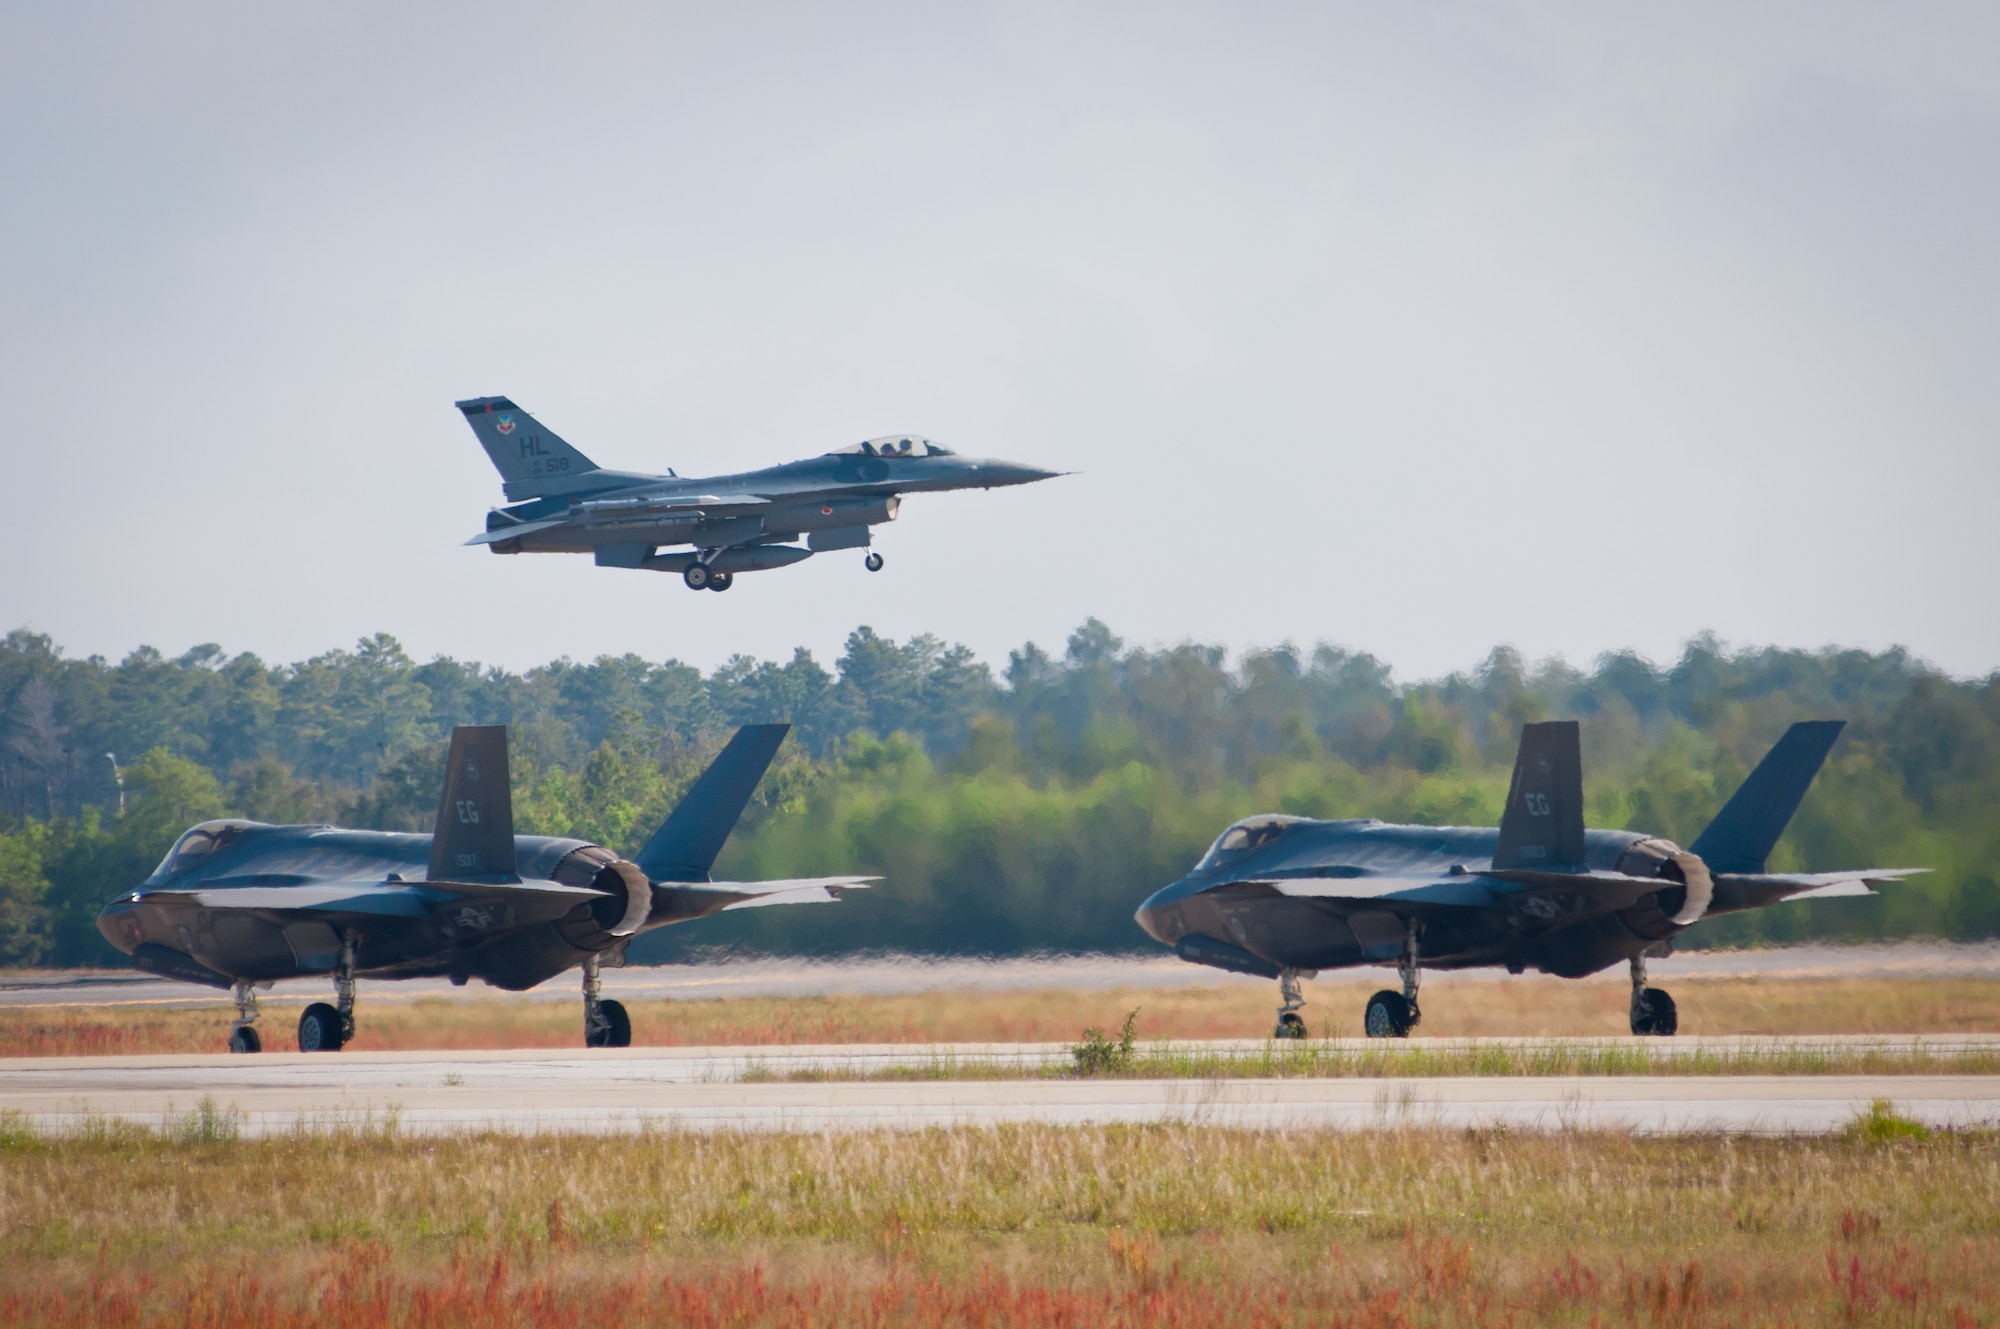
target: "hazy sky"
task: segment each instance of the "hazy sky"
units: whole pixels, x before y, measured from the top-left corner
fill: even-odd
[[[2000,7],[1799,5],[1407,5],[11,5],[0,7],[0,380],[4,398],[0,627],[33,626],[80,655],[213,642],[289,661],[386,629],[413,651],[515,665],[625,651],[704,664],[809,645],[828,663],[853,625],[962,640],[994,662],[1030,638],[1053,648],[1088,614],[1139,643],[1331,641],[1378,653],[1409,678],[1474,664],[1496,641],[1578,662],[1626,646],[1666,659],[1703,628],[1736,643],[1902,645],[1959,674],[2000,666]],[[698,474],[775,463],[894,431],[1081,474],[1006,492],[913,497],[877,539],[888,569],[869,576],[849,551],[696,595],[670,576],[464,548],[500,487],[452,400],[502,392],[605,466]]]

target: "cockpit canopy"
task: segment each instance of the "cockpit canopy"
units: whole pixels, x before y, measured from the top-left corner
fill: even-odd
[[[952,452],[924,438],[915,436],[885,436],[837,450],[827,455],[859,455],[889,458],[905,458],[953,456]]]
[[[207,861],[216,853],[228,847],[247,829],[256,824],[247,820],[231,819],[206,822],[185,831],[148,879],[148,883],[162,883]]]
[[[1227,828],[1217,839],[1197,867],[1197,871],[1213,867],[1232,858],[1275,842],[1292,828],[1309,819],[1285,814],[1261,814],[1241,820]]]

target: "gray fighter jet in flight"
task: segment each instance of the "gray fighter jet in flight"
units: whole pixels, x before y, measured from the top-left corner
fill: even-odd
[[[216,820],[186,830],[148,880],[104,908],[96,924],[104,936],[142,968],[167,977],[233,990],[239,1013],[228,1043],[233,1053],[261,1050],[255,986],[280,978],[331,974],[338,1001],[309,1005],[298,1024],[301,1051],[336,1051],[354,1035],[355,979],[447,976],[458,985],[475,976],[493,986],[518,992],[581,964],[586,1046],[629,1046],[631,1021],[620,1002],[600,997],[600,966],[621,963],[629,938],[651,929],[743,907],[832,900],[875,879],[849,876],[744,883],[711,881],[708,871],[790,726],[747,726],[739,730],[632,862],[586,840],[513,834],[506,734],[503,726],[460,727],[453,732],[434,836]]]
[[[1253,816],[1228,827],[1190,874],[1146,899],[1135,917],[1144,930],[1191,962],[1279,980],[1282,1003],[1275,1037],[1305,1038],[1299,981],[1327,969],[1394,963],[1403,986],[1375,993],[1365,1007],[1364,1028],[1369,1037],[1404,1037],[1418,1022],[1419,967],[1451,969],[1494,966],[1581,978],[1625,960],[1631,971],[1630,1028],[1635,1035],[1673,1035],[1677,1011],[1668,992],[1647,986],[1645,958],[1667,954],[1672,938],[1701,919],[1798,899],[1872,894],[1872,886],[1926,869],[1866,869],[1809,873],[1767,873],[1764,865],[1843,726],[1835,720],[1793,725],[1689,848],[1642,832],[1584,829],[1578,723],[1561,721],[1526,725],[1499,828],[1393,825],[1374,820],[1321,821],[1282,815]]]
[[[466,543],[487,545],[494,553],[588,553],[599,566],[677,572],[691,589],[727,590],[738,573],[789,566],[822,551],[870,548],[873,527],[896,519],[902,493],[1018,485],[1053,477],[1059,473],[1012,463],[961,457],[924,438],[905,434],[872,439],[819,457],[737,474],[695,478],[605,470],[504,397],[483,397],[456,403],[502,477],[508,505],[489,510],[486,530]],[[870,549],[863,562],[870,572],[882,569],[883,555]]]

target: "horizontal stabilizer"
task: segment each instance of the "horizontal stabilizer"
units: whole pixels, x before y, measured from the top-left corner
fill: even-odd
[[[566,515],[519,523],[485,531],[464,542],[468,546],[498,543],[540,531],[564,525],[571,519]]]
[[[1496,869],[1546,869],[1582,866],[1585,852],[1579,728],[1577,721],[1554,721],[1524,725],[1492,862]]]
[[[838,902],[847,891],[866,889],[875,878],[851,877],[784,880],[756,883],[711,883],[694,889],[705,891],[744,892],[746,896],[724,906],[728,910],[759,907],[770,905]]]
[[[1841,721],[1812,721],[1793,724],[1689,848],[1715,873],[1760,873],[1845,724]]]
[[[706,882],[711,867],[787,733],[788,723],[742,726],[694,784],[633,861],[655,883]]]
[[[1929,872],[1926,867],[1883,869],[1871,868],[1836,871],[1773,874],[1730,873],[1716,875],[1716,880],[1766,887],[1795,887],[1801,891],[1849,882],[1857,882],[1870,886],[1882,884]]]
[[[502,725],[457,727],[453,730],[427,871],[429,880],[517,880],[506,728]]]
[[[1830,898],[1872,896],[1878,893],[1866,882],[1850,879],[1803,891],[1799,894],[1786,897],[1785,902]]]

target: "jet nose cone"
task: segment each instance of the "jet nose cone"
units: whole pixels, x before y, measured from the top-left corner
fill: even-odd
[[[1172,907],[1165,904],[1162,898],[1169,891],[1163,890],[1149,897],[1136,909],[1134,917],[1136,922],[1149,936],[1163,944],[1173,946],[1177,940],[1176,930],[1171,924]]]
[[[980,466],[981,483],[987,488],[1024,484],[1057,477],[1068,473],[1042,469],[1031,466],[1001,462],[988,462]]]

